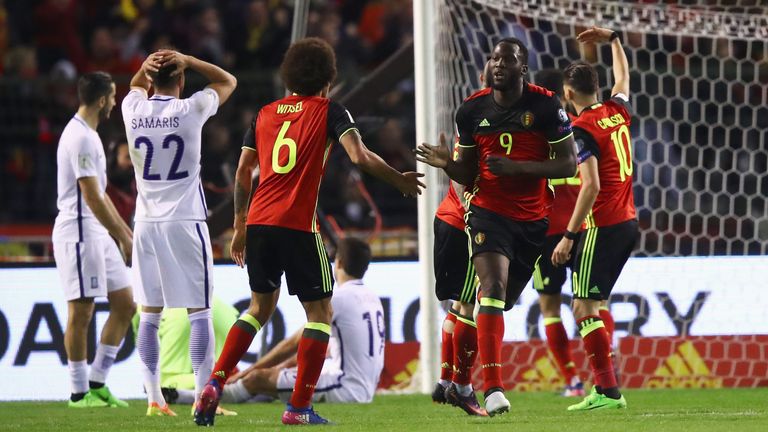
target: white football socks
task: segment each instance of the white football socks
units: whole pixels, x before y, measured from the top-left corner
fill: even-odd
[[[212,320],[211,309],[206,309],[188,315],[190,322],[190,356],[195,377],[195,398],[196,400],[205,385],[209,380],[214,365],[215,347],[215,343]]]
[[[106,345],[99,342],[95,355],[93,363],[91,365],[90,376],[89,380],[98,383],[105,383],[110,369],[115,360],[120,347],[116,346]]]
[[[84,393],[88,392],[89,388],[88,381],[88,369],[87,360],[75,361],[68,360],[68,366],[71,384],[71,391],[73,394]]]
[[[151,313],[141,312],[137,338],[137,346],[140,357],[142,361],[142,372],[144,379],[144,384],[149,403],[156,403],[161,407],[167,405],[161,391],[160,382],[159,357],[159,347],[158,330],[161,318],[161,313]]]

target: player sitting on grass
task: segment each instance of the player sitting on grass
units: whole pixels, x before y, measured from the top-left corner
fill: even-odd
[[[332,329],[327,356],[313,395],[313,402],[354,403],[368,403],[372,401],[383,366],[385,329],[381,302],[374,292],[364,286],[362,279],[369,265],[371,254],[368,244],[356,238],[345,238],[339,243],[334,264],[334,275],[339,286],[335,288],[331,302],[333,310]],[[245,402],[257,395],[267,395],[280,398],[284,403],[289,400],[297,375],[297,352],[303,329],[277,344],[272,350],[246,370],[230,377],[222,395],[222,402]],[[192,392],[180,390],[180,397],[189,398]]]

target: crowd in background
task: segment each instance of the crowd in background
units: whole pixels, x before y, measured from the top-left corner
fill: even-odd
[[[228,201],[244,132],[260,107],[284,94],[275,73],[291,40],[293,1],[281,0],[51,0],[14,1],[0,0],[0,165],[0,223],[52,223],[56,213],[56,149],[60,133],[78,107],[75,83],[79,74],[99,70],[113,74],[118,88],[118,106],[99,131],[107,151],[110,195],[126,219],[130,219],[135,191],[119,103],[128,90],[128,82],[147,54],[161,47],[170,47],[217,64],[234,73],[240,82],[234,96],[204,127],[202,175],[210,208]],[[336,49],[341,91],[347,90],[412,38],[411,1],[312,0],[306,35],[322,37]],[[415,201],[402,198],[396,191],[358,174],[338,147],[331,158],[319,205],[341,225],[364,228],[372,224],[371,208],[355,180],[362,177],[382,213],[385,226],[416,226]],[[415,141],[413,86],[410,77],[379,99],[368,103],[369,111],[358,114],[365,143],[399,170],[412,170],[416,166],[409,152]],[[188,76],[185,97],[205,84],[198,77]]]

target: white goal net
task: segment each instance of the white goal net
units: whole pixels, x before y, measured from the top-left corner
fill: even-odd
[[[572,61],[583,59],[597,66],[601,87],[609,92],[610,47],[584,48],[574,37],[591,24],[614,29],[621,33],[630,64],[633,115],[632,132],[635,166],[635,195],[642,234],[635,256],[739,255],[764,254],[768,247],[768,159],[768,8],[758,1],[684,1],[674,5],[625,2],[546,0],[438,0],[437,44],[438,129],[451,132],[455,110],[464,98],[479,88],[478,75],[496,40],[509,35],[520,39],[528,46],[530,74],[545,68],[563,68]]]

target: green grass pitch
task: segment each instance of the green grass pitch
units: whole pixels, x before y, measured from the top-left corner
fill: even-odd
[[[613,431],[628,432],[657,431],[726,431],[731,432],[768,431],[768,389],[694,389],[690,390],[629,390],[625,392],[630,408],[620,411],[576,413],[565,412],[565,407],[578,399],[566,399],[550,393],[508,393],[512,405],[510,413],[493,418],[471,418],[457,408],[432,404],[428,395],[395,395],[377,396],[373,404],[366,405],[340,405],[316,404],[316,410],[336,424],[322,429],[369,431],[446,431],[501,430],[510,432],[531,431],[589,431],[596,432]],[[43,431],[101,431],[106,432],[187,430],[195,428],[187,406],[174,406],[179,417],[144,417],[145,401],[132,401],[129,409],[76,410],[67,408],[64,402],[14,402],[0,403],[0,431]],[[285,429],[279,422],[284,405],[275,402],[267,404],[225,405],[240,414],[235,417],[217,417],[216,430],[248,431]]]

